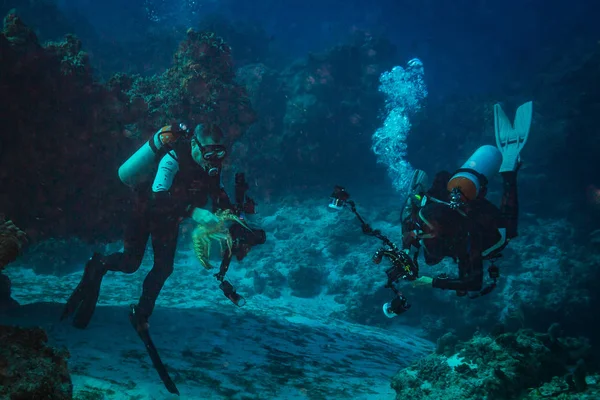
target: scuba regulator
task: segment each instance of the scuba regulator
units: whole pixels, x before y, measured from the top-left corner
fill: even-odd
[[[400,249],[379,230],[373,229],[362,217],[356,210],[356,204],[350,199],[350,195],[342,186],[336,185],[330,197],[329,207],[336,210],[341,210],[348,205],[351,211],[360,222],[362,231],[366,235],[375,237],[383,242],[384,246],[376,251],[371,260],[376,264],[380,264],[384,257],[391,261],[391,265],[385,272],[387,277],[387,281],[384,287],[392,290],[395,295],[394,299],[390,302],[383,305],[383,311],[386,316],[390,318],[403,313],[408,310],[411,306],[405,296],[396,288],[396,284],[401,280],[413,281],[417,279],[419,274],[418,265],[416,260]]]
[[[242,307],[246,302],[245,298],[238,293],[235,288],[229,281],[225,280],[225,276],[229,268],[233,255],[239,262],[248,254],[252,247],[266,243],[266,234],[264,230],[260,229],[249,230],[239,224],[235,223],[228,229],[232,239],[231,250],[225,253],[220,265],[219,272],[214,275],[216,279],[220,282],[219,287],[225,296],[237,306]],[[256,214],[256,205],[253,199],[245,195],[249,187],[246,181],[244,173],[236,173],[235,178],[235,203],[233,209],[234,214],[242,220],[245,219],[246,214]]]

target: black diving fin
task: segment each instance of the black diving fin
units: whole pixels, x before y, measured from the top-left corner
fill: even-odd
[[[178,395],[180,394],[175,384],[169,374],[166,367],[163,363],[157,350],[150,336],[149,331],[145,326],[142,330],[139,327],[139,318],[136,313],[136,307],[132,304],[130,314],[130,322],[140,337],[143,342],[150,357],[154,367],[158,373],[165,387],[170,393]]]
[[[103,277],[106,273],[106,269],[101,260],[101,254],[95,253],[86,265],[82,279],[67,301],[60,319],[61,321],[73,315],[72,325],[79,329],[85,329],[88,325],[94,313],[99,296]]]

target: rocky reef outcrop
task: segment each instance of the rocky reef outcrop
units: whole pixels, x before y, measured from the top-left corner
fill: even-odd
[[[15,400],[43,399],[60,400],[68,400],[73,398],[73,387],[67,365],[68,354],[67,350],[57,350],[47,345],[48,337],[42,329],[36,328],[24,328],[5,326],[0,326],[0,398]]]
[[[477,399],[495,400],[557,398],[562,399],[592,399],[600,393],[599,376],[587,376],[587,366],[590,362],[589,355],[590,346],[585,339],[561,337],[559,325],[553,324],[545,334],[527,330],[520,330],[515,333],[498,333],[494,335],[477,335],[467,342],[460,342],[450,334],[444,335],[439,339],[436,353],[414,363],[409,367],[398,372],[392,380],[392,386],[397,394],[396,399],[410,400]]]
[[[331,182],[341,180],[367,180],[372,178],[376,159],[370,150],[372,133],[381,125],[379,113],[383,103],[383,97],[379,91],[379,76],[395,64],[395,48],[388,40],[362,32],[357,32],[349,42],[298,60],[279,72],[261,64],[246,65],[237,72],[238,79],[247,89],[259,114],[258,121],[239,144],[240,165],[252,175],[259,178],[259,188],[275,188],[280,192],[324,185],[329,189]],[[286,181],[286,185],[274,184]]]
[[[150,77],[115,75],[104,84],[95,79],[91,62],[79,39],[69,34],[63,41],[41,44],[33,31],[12,12],[5,19],[0,41],[3,62],[0,68],[0,96],[11,100],[0,111],[6,138],[0,154],[0,179],[4,189],[0,197],[0,206],[34,241],[50,237],[76,236],[85,241],[102,241],[118,238],[121,226],[113,221],[121,221],[127,209],[128,189],[119,182],[116,171],[121,163],[159,127],[175,120],[182,120],[190,124],[209,122],[219,124],[230,141],[236,141],[254,120],[255,115],[244,89],[234,81],[234,71],[229,46],[216,34],[190,30],[175,53],[172,66],[162,74]]]
[[[26,233],[21,230],[10,220],[6,220],[0,215],[0,312],[14,308],[20,305],[11,297],[12,291],[11,282],[7,275],[2,274],[2,270],[9,264],[16,260],[21,253],[24,247],[27,243]]]

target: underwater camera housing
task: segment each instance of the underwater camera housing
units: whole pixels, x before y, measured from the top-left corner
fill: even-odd
[[[400,314],[408,310],[411,306],[403,295],[396,288],[394,284],[401,280],[407,280],[412,281],[418,278],[419,271],[417,263],[378,230],[372,228],[361,216],[357,211],[355,203],[350,199],[350,195],[342,186],[336,185],[330,197],[329,207],[340,211],[347,203],[350,207],[351,211],[360,222],[363,234],[376,237],[384,243],[385,247],[381,248],[375,252],[372,259],[375,264],[380,264],[383,258],[388,258],[393,265],[385,271],[387,278],[387,282],[385,288],[391,289],[396,296],[391,302],[385,304],[383,307],[384,314],[390,318]]]
[[[382,308],[383,312],[388,318],[392,318],[407,311],[411,306],[406,299],[402,294],[398,294],[391,302],[384,304]]]
[[[350,194],[346,191],[344,187],[336,185],[330,197],[329,207],[333,209],[339,210],[343,209],[343,208],[350,197]]]
[[[413,281],[418,278],[419,270],[417,264],[404,252],[385,249],[380,249],[373,255],[373,262],[377,264],[381,263],[383,257],[390,259],[392,266],[385,271],[388,279],[388,285],[403,280]]]
[[[418,264],[413,260],[404,252],[396,248],[392,249],[386,249],[385,248],[377,251],[373,257],[373,262],[378,265],[384,257],[388,258],[392,264],[385,272],[388,280],[385,287],[390,289],[397,295],[392,301],[383,305],[383,311],[386,316],[390,318],[403,313],[411,307],[406,298],[395,288],[395,284],[401,280],[413,281],[418,278],[419,273]]]

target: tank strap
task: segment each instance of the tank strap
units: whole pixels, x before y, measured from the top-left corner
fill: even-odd
[[[463,172],[468,173],[469,173],[476,176],[479,180],[481,186],[483,187],[487,186],[488,182],[488,179],[482,174],[478,172],[473,169],[467,168],[460,168],[455,171],[455,173]]]

